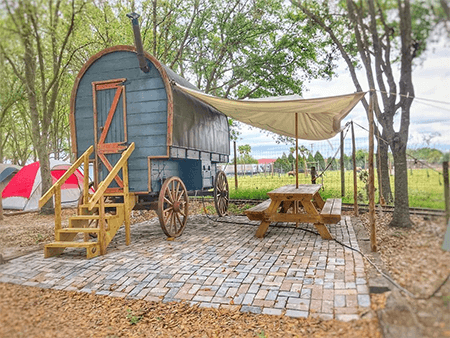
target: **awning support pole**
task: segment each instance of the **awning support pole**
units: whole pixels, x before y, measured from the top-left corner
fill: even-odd
[[[371,231],[370,235],[371,249],[372,253],[377,251],[376,231],[375,224],[375,196],[374,189],[375,191],[374,182],[374,119],[373,114],[374,102],[374,98],[375,92],[371,90],[370,94],[369,113],[368,111],[369,123],[369,152],[368,157],[369,173],[369,222]]]
[[[296,151],[295,169],[296,175],[296,188],[298,188],[298,150],[298,113],[295,113],[295,133]]]

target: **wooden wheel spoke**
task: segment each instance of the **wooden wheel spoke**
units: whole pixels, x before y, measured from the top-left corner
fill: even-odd
[[[173,195],[171,189],[170,190],[170,185],[168,185],[167,190],[167,194],[166,194],[169,200],[173,203],[174,201]]]
[[[173,202],[169,200],[165,197],[164,196],[164,201],[167,203],[171,206],[173,206]]]
[[[170,220],[171,217],[173,213],[173,209],[171,207],[170,209],[166,209],[164,212],[164,224],[165,223],[169,220]],[[165,216],[166,214],[167,216],[166,218]]]
[[[180,218],[177,212],[176,217],[180,225],[181,228],[183,223],[183,222]]]
[[[185,196],[185,191],[183,190],[182,190],[179,196],[178,202],[179,201],[183,198],[184,194]]]
[[[179,191],[180,184],[174,183],[176,184],[175,195],[174,197],[175,201],[179,201],[180,200]]]

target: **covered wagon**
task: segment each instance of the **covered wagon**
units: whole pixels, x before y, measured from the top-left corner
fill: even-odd
[[[137,15],[131,14],[136,46],[119,45],[102,50],[88,60],[77,75],[72,92],[70,112],[70,120],[72,149],[78,161],[72,167],[93,165],[93,184],[96,194],[90,195],[87,188],[79,205],[78,215],[70,219],[69,228],[63,229],[56,224],[56,242],[46,246],[45,253],[46,257],[61,253],[66,246],[86,247],[89,258],[103,252],[119,227],[125,222],[128,244],[130,240],[129,227],[130,211],[134,208],[143,208],[157,210],[162,229],[167,236],[176,237],[183,232],[189,212],[189,194],[213,195],[218,215],[225,215],[228,205],[228,185],[225,174],[217,169],[217,164],[228,162],[230,153],[229,128],[227,117],[216,109],[200,100],[178,89],[176,84],[196,90],[197,88],[142,49]],[[57,183],[41,200],[41,205],[53,195],[57,195]],[[85,233],[86,242],[81,243],[72,241],[78,232]],[[97,234],[97,240],[89,240],[89,234]],[[55,207],[58,208],[56,197]]]

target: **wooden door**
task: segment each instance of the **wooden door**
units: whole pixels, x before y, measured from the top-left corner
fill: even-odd
[[[103,180],[104,180],[120,158],[121,154],[127,147],[126,107],[126,102],[125,87],[124,83],[126,79],[122,78],[113,80],[94,82],[92,83],[93,89],[94,127],[96,164],[95,180],[96,186]],[[120,173],[119,173],[106,192],[119,192],[123,190],[123,181]]]

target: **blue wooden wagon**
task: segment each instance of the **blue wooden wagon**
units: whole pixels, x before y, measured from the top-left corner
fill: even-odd
[[[194,89],[195,87],[149,54],[143,51],[137,19],[138,15],[131,14],[137,47],[120,45],[105,49],[90,58],[82,68],[76,78],[72,93],[70,119],[72,148],[78,160],[73,167],[93,165],[95,194],[90,194],[86,182],[83,196],[80,202],[78,215],[70,219],[68,229],[55,225],[56,241],[46,246],[45,257],[61,253],[65,247],[86,247],[89,258],[106,252],[106,247],[119,227],[125,222],[127,240],[129,244],[129,223],[130,213],[133,208],[143,208],[157,210],[162,229],[167,236],[176,237],[183,232],[189,211],[189,195],[213,194],[218,215],[224,215],[228,207],[228,185],[225,173],[218,170],[217,164],[228,162],[230,153],[229,128],[227,117],[216,109],[200,100],[181,91],[175,84]],[[41,199],[41,205],[54,194],[56,210],[61,207],[57,205],[58,183]],[[72,241],[79,232],[86,234],[84,244]],[[88,234],[97,233],[97,241],[90,240]],[[55,223],[61,222],[57,215]]]

